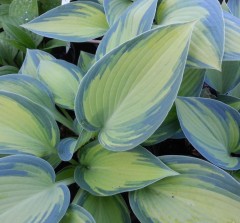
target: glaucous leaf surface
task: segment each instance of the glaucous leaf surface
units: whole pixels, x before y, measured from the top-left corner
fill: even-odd
[[[110,28],[106,33],[100,43],[97,49],[96,56],[96,60],[98,60],[106,54],[113,49],[117,47],[121,44],[137,36],[138,35],[151,29],[151,28],[155,14],[157,4],[157,0],[142,0],[140,1],[136,1],[128,8]]]
[[[90,213],[83,208],[78,205],[72,204],[71,204],[68,209],[65,215],[61,221],[59,222],[62,223],[96,223],[94,219]]]
[[[75,65],[70,63],[63,60],[59,60],[55,59],[56,60],[41,60],[38,69],[38,78],[50,89],[53,94],[54,99],[55,103],[62,107],[69,109],[74,109],[74,102],[80,81],[82,79],[82,75],[80,69]]]
[[[175,222],[180,223],[199,223],[208,222],[215,223],[238,222],[240,217],[239,211],[240,205],[240,197],[228,191],[221,188],[216,184],[220,183],[211,178],[196,175],[194,176],[186,174],[182,174],[177,176],[167,178],[159,181],[143,189],[135,191],[130,193],[130,204],[133,211],[138,218],[143,223],[171,223]]]
[[[79,155],[79,164],[75,172],[75,180],[81,188],[90,192],[91,194],[101,196],[108,196],[126,191],[130,191],[142,188],[160,179],[177,174],[166,166],[158,159],[144,148],[139,146],[129,151],[119,152],[115,152],[107,150],[100,145],[97,141],[95,141],[81,148]],[[122,162],[124,159],[124,165]]]
[[[197,20],[193,33],[191,40],[189,55],[187,65],[197,68],[210,68],[220,70],[224,49],[224,26],[223,15],[222,11],[221,6],[217,0],[210,0],[212,1],[204,0],[162,0],[157,10],[156,20],[157,24],[164,25],[183,22],[195,21]]]
[[[133,2],[134,1],[128,0],[103,0],[103,4],[105,13],[107,18],[108,23],[110,26],[110,27],[118,20],[121,15]]]
[[[206,78],[205,80],[209,86],[210,86],[220,93],[223,94],[224,94],[228,92],[234,88],[239,82],[240,84],[240,62],[238,61],[223,61],[222,66],[222,71],[210,70],[206,70]]]
[[[7,92],[0,91],[0,103],[1,107],[0,112],[0,154],[9,154],[28,153],[40,157],[57,156],[57,151],[55,147],[59,141],[59,130],[57,124],[52,116],[45,110],[39,106],[33,103],[29,100],[25,98],[15,94]]]
[[[184,96],[188,97],[193,96],[198,97],[200,94],[203,85],[205,74],[205,70],[203,69],[198,69],[186,68],[184,72],[183,79],[180,88],[178,92],[178,96]],[[173,136],[180,128],[180,127],[177,116],[176,109],[175,105],[173,105],[167,116],[163,122],[160,126],[153,134],[153,135],[142,144],[145,145],[153,145],[165,140]]]
[[[65,213],[70,201],[70,194],[66,185],[59,183],[55,183],[55,174],[53,168],[45,161],[37,157],[26,155],[15,155],[1,158],[0,159],[0,191],[1,195],[0,200],[0,222],[9,223],[18,222],[16,223],[45,222],[59,222]]]
[[[229,95],[235,97],[240,98],[240,83],[230,91],[228,93]]]
[[[225,32],[225,42],[224,55],[223,60],[226,61],[239,61],[240,59],[240,40],[239,42],[240,36],[240,19],[234,16],[227,12],[224,12]]]
[[[167,115],[176,97],[181,82],[188,50],[189,41],[194,23],[187,23],[157,28],[147,32],[123,44],[109,53],[103,58],[93,65],[89,71],[81,81],[75,103],[75,110],[76,116],[80,124],[86,129],[90,131],[100,131],[98,137],[101,144],[106,148],[110,150],[121,151],[132,149],[147,139],[160,125]]]
[[[39,50],[32,50],[28,49],[23,63],[19,71],[20,74],[23,74],[31,76],[35,78],[37,78],[37,71],[39,64],[41,60],[51,60],[55,59],[52,55],[43,51]]]
[[[240,16],[240,4],[239,0],[228,0],[227,4],[230,10],[233,15],[239,18]]]
[[[235,170],[240,169],[240,158],[231,156],[231,153],[238,153],[240,150],[240,143],[239,145],[240,137],[240,114],[236,110],[225,104],[216,100],[201,98],[192,98],[180,97],[175,101],[177,108],[177,113],[181,127],[186,137],[193,146],[207,159],[214,164],[222,168],[230,170]]]
[[[95,220],[100,223],[124,223],[129,223],[131,222],[128,208],[124,200],[121,195],[105,196],[106,197],[99,196],[95,196],[85,191],[80,189],[77,194],[73,201],[74,204],[77,204],[81,206],[91,213]]]
[[[93,2],[87,2],[76,1],[55,8],[45,13],[26,24],[21,26],[33,32],[46,37],[58,39],[65,41],[76,42],[84,42],[101,36],[105,33],[108,28],[108,25],[101,5]]]
[[[235,97],[228,95],[218,95],[216,99],[223,102],[224,103],[232,107],[238,111],[240,112],[240,98]]]

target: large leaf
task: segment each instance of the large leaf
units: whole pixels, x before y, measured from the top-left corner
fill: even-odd
[[[232,14],[237,17],[240,17],[240,4],[239,0],[228,0],[228,3],[227,4]]]
[[[55,59],[52,55],[43,51],[39,50],[29,50],[28,48],[26,55],[26,56],[22,65],[19,71],[20,74],[23,74],[31,76],[37,78],[37,71],[39,64],[41,60],[50,60]]]
[[[58,183],[57,185],[55,182],[55,174],[53,168],[45,161],[37,157],[25,155],[16,155],[5,157],[0,159],[0,195],[1,193],[0,202],[0,222],[9,223],[18,222],[16,223],[45,222],[59,222],[65,213],[69,204],[70,198],[70,194],[66,185]]]
[[[88,212],[83,208],[77,205],[73,204],[71,204],[68,209],[67,212],[63,218],[60,222],[61,223],[96,223],[94,219],[89,212]]]
[[[182,79],[193,23],[186,23],[188,24],[172,25],[149,31],[123,44],[109,53],[92,67],[81,82],[75,104],[75,112],[78,120],[84,128],[91,131],[100,130],[98,138],[101,144],[106,148],[112,150],[127,150],[133,148],[147,139],[159,126],[163,121],[170,109],[175,99]]]
[[[131,5],[133,1],[129,0],[103,0],[104,9],[106,14],[107,20],[110,26],[112,26],[119,18],[124,11]]]
[[[240,151],[240,114],[234,109],[221,102],[212,99],[198,98],[185,98],[184,97],[176,99],[177,112],[181,127],[186,137],[190,142],[203,156],[214,164],[225,169],[233,170],[240,169],[240,159],[237,157],[232,157],[230,153],[236,153]]]
[[[102,6],[96,3],[90,2],[83,2],[78,1],[66,4],[53,9],[40,16],[26,24],[22,25],[25,28],[33,32],[46,37],[54,38],[66,41],[77,42],[84,42],[101,36],[107,31],[108,27]]]
[[[0,154],[10,154],[27,153],[44,158],[52,155],[56,156],[57,154],[55,147],[59,141],[59,130],[57,125],[55,121],[51,115],[42,108],[33,103],[25,98],[12,93],[1,91],[0,94],[0,103],[1,107],[0,112]]]
[[[99,195],[108,196],[126,191],[130,191],[142,188],[158,180],[168,176],[176,175],[177,173],[171,170],[153,155],[141,146],[139,146],[129,151],[121,152],[115,152],[107,150],[100,145],[96,140],[82,148],[79,154],[79,165],[76,169],[75,174],[75,179],[77,183],[82,189],[86,190],[95,195]],[[124,159],[124,165],[122,162]]]
[[[56,104],[65,108],[69,109],[73,109],[74,107],[74,102],[80,80],[82,79],[82,75],[80,69],[75,65],[62,60],[45,60],[40,62],[38,69],[38,76],[41,81],[52,91],[54,98]]]
[[[97,60],[104,56],[107,53],[121,44],[129,40],[142,33],[151,29],[156,10],[157,0],[140,0],[142,1],[137,1],[132,4],[120,17],[113,25],[104,36],[98,48],[97,47],[96,58]]]
[[[73,203],[75,203],[81,206],[90,212],[96,221],[96,222],[103,223],[129,223],[131,222],[129,213],[128,208],[124,200],[121,195],[117,195],[104,197],[91,195],[91,194],[87,192],[80,189],[74,199]]]
[[[205,80],[208,84],[209,85],[217,91],[222,94],[224,94],[228,92],[234,88],[239,82],[240,84],[240,62],[238,61],[223,61],[222,66],[222,71],[211,70],[207,70],[206,73],[206,80]]]
[[[194,29],[192,37],[190,46],[190,50],[187,64],[194,67],[201,68],[211,68],[219,70],[221,69],[221,63],[223,55],[224,47],[224,26],[223,15],[221,7],[218,0],[210,0],[212,1],[204,0],[162,0],[157,10],[156,22],[160,25],[164,25],[176,23],[183,22],[198,20]]]
[[[159,181],[143,189],[135,191],[130,193],[130,205],[135,214],[142,223],[150,223],[154,222],[165,223],[171,223],[175,222],[182,223],[190,222],[199,223],[207,222],[216,223],[238,222],[240,217],[239,211],[240,205],[240,197],[217,186],[218,182],[211,178],[195,175],[196,176],[183,174],[176,176],[167,178]]]
[[[240,82],[237,86],[232,89],[229,93],[229,95],[239,98],[240,98]]]
[[[223,61],[239,61],[240,59],[240,40],[239,42],[240,36],[240,19],[230,14],[231,13],[224,12],[225,32],[225,45]]]
[[[205,73],[205,70],[197,69],[186,68],[184,72],[183,78],[178,94],[178,96],[195,96],[195,97],[199,96],[203,85]],[[169,138],[173,136],[180,128],[180,127],[177,116],[176,109],[175,105],[173,105],[166,118],[164,121],[151,137],[144,142],[144,145],[151,145],[156,144]]]

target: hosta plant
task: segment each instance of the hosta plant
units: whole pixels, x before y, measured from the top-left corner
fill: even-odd
[[[238,223],[240,218],[240,186],[239,182],[240,154],[240,7],[239,1],[230,0],[221,4],[216,0],[138,0],[134,1],[123,0],[85,1],[81,0],[57,7],[20,26],[42,36],[68,42],[90,42],[97,46],[95,54],[81,52],[78,63],[74,64],[57,58],[46,52],[35,49],[28,49],[19,73],[10,73],[0,77],[0,222],[35,223],[78,223],[82,222],[113,223],[143,222],[177,223]],[[182,139],[198,158],[192,156],[174,155],[157,156],[156,146],[164,143],[169,139],[173,142]],[[179,155],[182,148],[179,143]]]

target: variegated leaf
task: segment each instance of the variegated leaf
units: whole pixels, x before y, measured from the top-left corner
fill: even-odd
[[[204,0],[162,0],[158,8],[157,13],[156,20],[159,25],[164,25],[183,22],[191,21],[196,20],[198,21],[193,31],[187,65],[197,68],[211,68],[219,70],[221,69],[221,63],[223,55],[224,49],[224,26],[223,15],[222,11],[221,6],[217,0],[210,0],[212,1]]]
[[[55,103],[62,107],[69,109],[73,109],[74,107],[74,102],[79,84],[83,76],[81,73],[80,69],[75,65],[70,63],[63,60],[44,60],[40,62],[38,69],[38,78],[50,89],[53,94],[54,99]]]
[[[166,117],[176,97],[182,78],[189,44],[189,40],[194,23],[187,23],[157,28],[147,32],[123,44],[109,53],[92,67],[81,82],[75,103],[75,110],[76,116],[80,124],[88,130],[93,131],[101,130],[98,137],[101,144],[106,148],[110,150],[121,151],[132,149],[147,139],[156,130]]]
[[[87,72],[94,63],[95,61],[95,55],[93,54],[82,51],[81,51],[78,61],[78,66],[81,70],[82,74],[88,73]]]
[[[57,7],[52,10],[45,13],[26,24],[21,26],[37,34],[47,37],[58,39],[65,41],[78,42],[84,42],[101,36],[105,33],[108,28],[107,22],[101,5],[93,2],[87,2],[76,1]]]
[[[230,91],[229,92],[228,94],[231,96],[235,97],[240,98],[240,83]]]
[[[9,223],[18,222],[16,223],[45,222],[59,222],[65,213],[70,201],[70,194],[67,186],[61,183],[55,183],[55,174],[53,169],[48,162],[36,157],[27,155],[16,155],[0,158],[0,194],[1,192],[0,200],[0,222]]]
[[[240,18],[240,4],[239,0],[228,0],[227,4],[232,14],[237,17]]]
[[[181,127],[186,137],[189,141],[203,156],[214,164],[225,169],[232,170],[240,169],[240,158],[231,156],[231,153],[238,153],[240,150],[240,114],[234,109],[217,100],[201,98],[188,98],[180,97],[176,100],[177,112]]]
[[[81,188],[88,191],[94,195],[98,195],[107,196],[120,193],[126,191],[130,191],[142,188],[160,179],[177,174],[175,171],[173,171],[163,164],[160,160],[145,149],[143,147],[139,146],[129,151],[119,152],[115,152],[107,150],[100,145],[97,141],[88,144],[81,149],[81,153],[79,153],[79,165],[76,169],[75,174],[75,180]],[[124,166],[122,162],[120,162],[124,160]]]
[[[155,14],[157,4],[157,0],[142,0],[140,1],[135,1],[120,17],[110,28],[101,41],[101,42],[97,49],[96,56],[97,61],[110,51],[118,46],[123,43],[146,31],[150,30],[152,25]]]
[[[131,222],[128,208],[124,200],[121,195],[116,195],[104,197],[91,195],[91,194],[85,191],[80,189],[77,194],[73,201],[73,203],[77,204],[81,206],[91,213],[94,218],[96,222],[113,223],[129,223]]]
[[[228,95],[218,95],[216,99],[232,107],[238,111],[240,112],[240,98],[235,97]]]
[[[143,189],[135,191],[130,193],[130,205],[135,214],[142,223],[150,223],[154,222],[159,223],[171,223],[175,222],[182,223],[190,222],[199,223],[207,222],[216,223],[238,222],[240,217],[239,211],[240,205],[240,197],[218,186],[219,182],[211,178],[195,175],[182,174],[177,176],[167,178],[159,181]]]

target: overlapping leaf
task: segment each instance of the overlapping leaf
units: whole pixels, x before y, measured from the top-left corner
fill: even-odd
[[[195,97],[199,96],[202,88],[205,74],[205,70],[197,69],[186,68],[184,73],[183,78],[178,94],[178,96],[195,96]],[[177,117],[176,108],[174,104],[164,121],[151,137],[144,142],[144,145],[151,145],[159,143],[159,142],[163,141],[172,136],[180,129],[180,126]]]
[[[52,55],[43,51],[39,50],[32,50],[28,49],[23,63],[19,71],[20,74],[23,74],[31,76],[35,78],[37,78],[37,71],[39,64],[41,60],[51,60],[55,59]]]
[[[159,25],[163,25],[184,22],[189,21],[198,20],[194,29],[192,37],[190,46],[190,50],[187,64],[194,67],[201,68],[211,68],[219,70],[221,69],[221,63],[223,55],[224,47],[224,24],[222,10],[220,5],[217,0],[210,0],[212,1],[204,0],[162,0],[157,10],[156,20]]]
[[[7,154],[27,153],[42,157],[47,157],[51,155],[57,156],[57,152],[55,147],[59,141],[59,130],[57,125],[53,117],[44,109],[25,98],[12,93],[1,91],[0,94],[0,103],[1,107],[0,112],[0,154]]]
[[[77,42],[84,42],[101,36],[107,31],[108,27],[102,6],[96,3],[87,1],[85,2],[76,1],[55,8],[49,11],[38,17],[26,24],[22,25],[25,28],[33,32],[46,37],[54,38],[66,41]]]
[[[211,70],[207,70],[206,73],[206,80],[205,80],[208,84],[209,85],[217,91],[222,94],[224,94],[228,92],[238,85],[236,84],[240,83],[240,62],[238,61],[223,61],[222,66],[222,71]]]
[[[105,148],[118,151],[131,149],[146,140],[159,126],[163,122],[175,99],[181,82],[185,64],[193,23],[188,23],[184,24],[172,25],[149,31],[123,44],[109,53],[92,67],[81,82],[75,103],[75,111],[77,119],[82,126],[88,130],[93,131],[100,130],[98,138],[100,142]]]
[[[38,69],[38,78],[50,89],[53,94],[55,102],[58,105],[68,109],[73,109],[74,107],[74,102],[77,91],[79,84],[79,83],[82,78],[83,77],[79,68],[75,65],[62,60],[45,60],[40,62]]]
[[[240,98],[235,97],[228,95],[218,95],[216,99],[223,102],[228,105],[232,107],[238,111],[240,112]]]
[[[87,72],[94,63],[95,61],[95,55],[93,54],[82,51],[81,51],[78,61],[78,66],[80,67],[81,71],[83,74],[87,73]]]
[[[240,128],[239,130],[240,122],[240,114],[234,109],[221,102],[212,99],[196,98],[187,98],[181,97],[176,100],[177,112],[181,127],[186,137],[190,142],[203,156],[214,164],[228,170],[233,170],[240,169],[240,159],[237,157],[232,157],[230,153],[236,153],[240,151]]]
[[[70,194],[68,188],[63,184],[55,184],[55,174],[53,168],[45,161],[37,157],[25,155],[15,155],[2,158],[0,158],[0,191],[1,195],[0,200],[0,221],[6,223],[18,222],[18,223],[41,222],[59,222],[65,213],[69,204],[70,198]]]
[[[228,94],[234,97],[240,98],[240,82],[238,85],[231,90]]]
[[[240,2],[237,0],[228,0],[228,3],[227,4],[232,14],[237,17],[240,17]]]
[[[142,33],[151,29],[156,10],[157,0],[142,0],[140,1],[135,1],[120,17],[111,27],[108,31],[104,36],[100,44],[97,49],[96,56],[97,61],[107,53],[121,44],[129,40]]]
[[[142,188],[158,180],[168,176],[176,175],[177,173],[173,171],[166,166],[159,160],[144,148],[139,146],[129,151],[121,152],[114,152],[105,149],[96,141],[87,145],[81,149],[81,153],[79,155],[79,165],[76,169],[75,174],[75,179],[77,183],[82,189],[86,190],[95,195],[99,195],[108,196],[126,191],[130,191]],[[120,162],[124,160],[124,166],[122,162]]]
[[[89,212],[88,212],[83,208],[77,205],[73,204],[71,204],[68,209],[67,212],[63,218],[60,222],[61,223],[96,223],[94,219]]]
[[[196,175],[194,176],[186,174],[176,176],[167,178],[159,181],[143,189],[135,191],[130,193],[130,205],[135,214],[142,223],[159,222],[169,223],[176,222],[181,223],[192,222],[196,223],[209,222],[213,223],[226,222],[238,222],[240,217],[239,211],[240,205],[240,197],[218,186],[219,182],[211,178]]]
[[[87,192],[80,189],[74,199],[73,203],[77,204],[83,207],[90,212],[96,221],[96,222],[113,223],[111,222],[118,223],[129,223],[131,222],[129,213],[128,208],[124,200],[121,195],[116,195],[104,197],[91,195]]]
[[[106,14],[107,20],[110,26],[110,27],[118,20],[121,15],[132,3],[132,1],[128,0],[103,0],[104,9]]]

